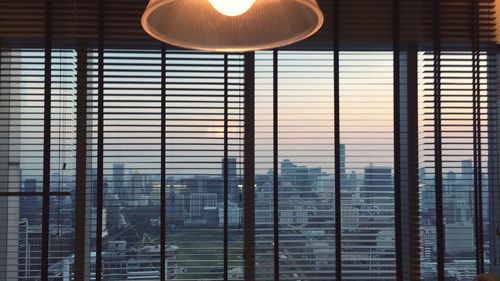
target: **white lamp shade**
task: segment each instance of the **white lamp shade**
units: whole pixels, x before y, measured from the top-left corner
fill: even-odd
[[[150,0],[149,4],[144,12],[141,23],[145,31],[153,37],[163,42],[184,48],[210,51],[229,52],[241,52],[275,48],[295,43],[312,35],[320,28],[324,20],[323,13],[315,0],[256,0],[248,10],[241,15],[233,16],[227,16],[216,10],[208,0]]]

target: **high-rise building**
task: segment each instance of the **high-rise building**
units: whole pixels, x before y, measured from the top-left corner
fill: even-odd
[[[144,176],[139,173],[139,171],[135,170],[130,176],[130,184],[128,192],[130,196],[128,199],[133,200],[137,198],[138,197],[135,196],[144,194]]]
[[[420,228],[420,235],[422,251],[423,258],[428,258],[428,259],[432,258],[433,251],[434,252],[435,252],[436,244],[436,229],[434,225],[422,225]]]
[[[20,134],[21,130],[20,104],[21,94],[14,89],[20,89],[19,83],[16,79],[9,81],[21,70],[11,70],[6,73],[3,67],[5,62],[15,63],[16,57],[20,57],[20,54],[7,53],[2,50],[2,58],[9,58],[1,60],[2,66],[2,77],[0,91],[0,132],[0,192],[20,192],[20,160],[21,162]],[[18,267],[17,263],[18,259],[19,219],[19,202],[18,198],[11,196],[2,196],[0,202],[0,280],[18,280]]]
[[[371,165],[369,167],[365,167],[364,172],[364,177],[363,192],[362,197],[376,198],[381,198],[389,196],[392,196],[393,188],[392,173],[392,169],[388,167],[378,167]]]
[[[24,192],[36,192],[37,190],[37,180],[35,179],[26,179],[25,178],[23,187],[21,191]]]
[[[457,177],[455,172],[451,171],[450,170],[447,174],[446,179],[449,181],[453,181],[457,180]]]
[[[190,208],[191,218],[194,219],[201,219],[203,218],[203,214],[205,207],[217,207],[217,194],[211,193],[192,193],[194,194],[190,194]]]
[[[317,181],[316,188],[316,194],[320,197],[327,199],[329,198],[333,198],[333,195],[335,191],[335,179],[334,175],[330,175],[326,174],[320,176]]]
[[[280,206],[279,215],[279,220],[280,224],[307,224],[309,216],[308,217],[308,212],[305,208],[305,206],[297,205],[293,206],[287,205],[289,206]]]
[[[64,181],[60,172],[58,171],[54,171],[56,172],[52,172],[50,176],[50,189],[53,191],[62,191],[61,188],[63,187],[62,184]]]
[[[288,159],[284,159],[281,163],[281,175],[282,181],[294,181],[295,179],[297,167],[297,165],[296,165]]]
[[[474,231],[472,221],[467,223],[450,223],[445,224],[446,241],[445,248],[447,253],[451,255],[462,255],[467,254],[471,256],[475,253],[474,236]]]
[[[228,177],[231,178],[236,178],[237,176],[237,159],[235,158],[230,157],[229,159],[228,157]],[[224,176],[225,167],[224,166],[225,162],[224,160],[226,159],[222,159],[221,168],[221,175]]]
[[[30,268],[29,267],[32,261],[30,258],[30,248],[28,231],[29,229],[29,223],[28,219],[20,219],[19,224],[19,245],[18,249],[19,253],[18,259],[19,271],[18,280],[24,280],[29,277],[28,273]]]
[[[170,223],[178,223],[182,224],[184,222],[186,213],[186,197],[185,192],[186,187],[179,185],[170,185],[167,189],[167,221]]]
[[[346,149],[345,144],[340,144],[340,171],[341,179],[345,179],[346,175]]]
[[[39,203],[39,197],[35,196],[22,196],[20,199],[20,217],[28,219],[32,221],[36,220],[39,221],[40,212],[39,211],[40,207],[38,201]],[[25,179],[22,189],[22,192],[37,192],[37,179]]]
[[[91,205],[92,207],[96,207],[97,205],[97,168],[93,168],[89,170],[90,174],[89,176],[90,178],[90,191]]]
[[[18,221],[19,225],[17,232],[18,238],[16,247],[16,260],[9,260],[8,263],[14,265],[19,265],[14,269],[18,272],[15,279],[0,279],[1,280],[18,280],[22,281],[33,280],[39,280],[41,266],[40,262],[41,256],[41,246],[42,228],[39,221],[32,224],[28,219],[21,219]],[[0,275],[6,273],[13,277],[12,273],[6,272],[0,272]],[[0,265],[2,262],[0,259]]]
[[[474,176],[473,169],[473,164],[472,160],[462,160],[461,163],[461,179],[463,180],[463,184],[466,185],[472,185],[473,183],[473,174]]]
[[[107,219],[106,208],[103,208],[102,213],[102,236],[103,238],[107,236],[108,235],[107,226]],[[96,224],[92,224],[90,227],[91,234],[91,238],[94,239],[96,238]],[[97,210],[94,208],[93,208],[90,213],[90,219],[92,219],[92,221],[96,221],[97,214]]]
[[[391,229],[394,225],[394,209],[393,205],[394,195],[394,191],[392,177],[392,170],[390,167],[378,166],[372,164],[364,168],[364,172],[363,179],[359,187],[351,191],[351,202],[343,201],[344,205],[356,207],[348,210],[346,216],[351,214],[357,218],[346,223],[346,227],[342,230],[348,232],[352,241],[362,241],[363,251],[360,251],[359,244],[353,243],[353,248],[346,246],[345,251],[352,255],[348,262],[351,269],[356,271],[356,275],[369,276],[381,276],[385,270],[394,270],[391,264],[385,262],[384,260],[393,258],[395,255],[393,248],[395,238],[394,233]],[[347,225],[355,226],[351,228]]]
[[[296,187],[303,189],[311,186],[311,182],[309,170],[310,169],[305,166],[300,166],[295,169],[295,181],[293,182]]]
[[[299,166],[295,164],[288,159],[284,159],[281,163],[281,174],[280,181],[283,183],[287,182],[293,186],[297,186],[299,188],[308,187],[312,186],[312,181],[317,181],[322,174],[322,170],[320,167],[314,168],[309,168],[306,166]]]
[[[120,227],[123,226],[122,219],[121,210],[121,206],[120,201],[117,194],[110,194],[106,195],[106,211],[107,209],[106,215],[107,213],[106,222],[106,229],[112,230]]]
[[[125,165],[122,163],[114,163],[113,166],[113,183],[112,185],[114,189],[118,192],[122,191],[125,184]]]

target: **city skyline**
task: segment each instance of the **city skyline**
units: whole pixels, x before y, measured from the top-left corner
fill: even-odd
[[[177,232],[207,226],[211,229],[221,229],[223,222],[220,217],[223,213],[222,198],[223,185],[221,180],[224,172],[222,158],[219,163],[219,175],[199,175],[168,177],[166,186],[168,196],[167,221],[171,230]],[[394,212],[394,208],[383,209],[377,208],[373,209],[374,204],[392,204],[394,191],[392,167],[374,165],[369,163],[364,169],[364,173],[353,173],[345,168],[348,164],[345,156],[341,156],[341,189],[344,203],[342,209],[348,219],[343,230],[344,234],[351,233],[349,229],[358,229],[363,223],[361,216],[378,216],[386,212]],[[127,163],[113,163],[113,170],[105,174],[105,186],[104,193],[118,195],[114,200],[106,195],[104,213],[106,238],[118,229],[125,229],[134,224],[123,212],[128,208],[139,208],[159,206],[157,185],[159,180],[159,174],[142,174],[134,167],[127,169]],[[280,223],[286,232],[290,225],[310,225],[308,211],[304,207],[309,204],[309,198],[298,205],[296,200],[306,191],[326,200],[333,200],[334,186],[334,175],[322,171],[320,167],[309,167],[284,159],[280,164],[280,195],[282,207],[280,207]],[[427,206],[434,205],[432,178],[421,169],[421,192],[431,191],[431,197],[421,194],[422,220],[421,224],[423,252],[422,264],[424,277],[435,271],[432,265],[435,260],[435,230],[433,218],[426,216]],[[394,238],[394,230],[379,227],[383,221],[365,222],[363,227],[376,247],[384,246],[387,252],[376,252],[371,254],[394,255],[394,247],[390,246]],[[468,232],[472,235],[472,212],[447,213],[445,221],[448,233],[455,231],[465,236],[461,239],[458,235],[456,241],[467,238]],[[471,160],[462,160],[461,172],[446,171],[445,184],[465,188],[464,192],[471,193]],[[257,206],[270,199],[273,183],[269,176],[272,171],[257,175],[256,188],[259,194],[256,199]],[[232,230],[241,228],[242,215],[241,194],[229,197],[229,223]],[[447,240],[447,249],[457,251],[449,252],[450,258],[454,255],[463,256],[467,252],[472,257],[475,245],[458,248],[452,234]],[[272,222],[271,209],[260,208],[256,219],[257,225],[265,226]],[[177,267],[177,263],[183,264],[183,255],[175,255],[176,262],[169,261],[171,266],[178,269],[172,271],[171,277],[189,273],[184,267]],[[239,186],[241,182],[240,170],[232,170],[236,165],[236,158],[230,157],[230,174],[235,178],[231,185]],[[471,269],[462,266],[449,273],[464,278],[472,276]],[[23,182],[22,190],[33,190],[37,185],[36,180],[26,178]],[[333,244],[327,242],[312,247],[330,248],[333,252]],[[40,204],[30,199],[24,199],[24,204],[35,205]],[[153,229],[143,235],[158,237]],[[348,147],[342,146],[341,154],[349,154]],[[157,237],[144,246],[158,244]],[[180,245],[168,244],[177,249],[185,249]],[[63,262],[66,269],[71,263],[69,259]],[[157,225],[152,221],[158,218],[154,214],[150,226]],[[470,202],[462,202],[463,206],[470,206]],[[120,207],[113,211],[113,203]],[[178,203],[187,199],[191,203]],[[67,186],[63,189],[71,190],[72,186]],[[121,265],[122,271],[129,266]],[[175,271],[184,269],[184,274]],[[295,202],[292,207],[286,203]],[[212,217],[210,209],[215,208]],[[204,181],[210,179],[219,179],[215,181]],[[443,197],[451,199],[451,194]],[[126,246],[120,251],[128,251]],[[392,224],[390,219],[384,223]],[[125,246],[132,242],[126,240]],[[451,212],[457,208],[448,208]],[[376,272],[372,264],[372,273]],[[128,274],[128,269],[121,274]],[[236,188],[237,194],[242,191]],[[127,264],[128,259],[121,262]],[[320,216],[323,220],[328,217]],[[73,183],[64,181],[69,185]]]

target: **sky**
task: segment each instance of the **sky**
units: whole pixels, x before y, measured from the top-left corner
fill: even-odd
[[[167,165],[173,174],[220,174],[220,162],[223,156],[223,77],[204,72],[223,69],[221,55],[191,54],[175,54],[168,56],[167,93]],[[146,173],[159,173],[160,120],[159,57],[157,53],[129,54],[111,51],[105,54],[105,134],[105,167],[110,173],[114,162],[125,162],[128,169],[141,169]],[[297,164],[323,168],[327,173],[333,173],[334,142],[333,57],[332,52],[302,52],[284,51],[279,53],[278,79],[279,99],[279,160],[289,159]],[[346,170],[360,172],[369,165],[393,167],[393,55],[389,52],[342,52],[340,56],[340,108],[341,143],[346,144]],[[21,83],[22,107],[23,169],[37,174],[41,172],[42,122],[30,120],[30,117],[41,118],[43,114],[43,63],[43,52],[24,52],[21,65],[23,78]],[[57,84],[53,84],[53,119],[58,119],[58,112],[67,119],[53,129],[55,144],[59,135],[66,137],[66,146],[59,148],[54,145],[54,168],[67,162],[67,170],[74,170],[74,113],[76,86],[76,52],[69,51],[62,53],[54,52],[53,73],[56,82],[60,72],[65,90],[57,89]],[[256,173],[265,173],[272,165],[272,52],[257,52],[256,57]],[[240,157],[242,129],[237,127],[243,124],[239,119],[242,89],[242,62],[236,54],[230,60],[230,114],[230,157]],[[422,144],[426,143],[429,130],[426,112],[431,112],[426,108],[429,98],[425,97],[427,86],[421,70],[420,86],[420,117]],[[454,160],[471,158],[470,141],[466,139],[463,153],[454,156],[444,155]],[[59,108],[58,93],[64,96],[63,107]],[[446,124],[463,125],[461,121],[446,120]],[[470,138],[458,130],[455,135],[463,139]],[[423,161],[430,155],[425,149],[421,154]],[[197,91],[199,86],[213,91]],[[96,84],[95,77],[91,82],[94,88]],[[88,73],[95,74],[95,69]]]

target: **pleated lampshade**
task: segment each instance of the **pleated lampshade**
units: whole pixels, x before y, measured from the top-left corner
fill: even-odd
[[[229,52],[241,52],[275,48],[295,43],[312,35],[320,28],[324,20],[323,13],[315,0],[150,0],[149,4],[144,12],[141,23],[145,31],[153,37],[163,42],[184,48],[210,51]],[[236,6],[230,7],[236,2],[240,2]]]

